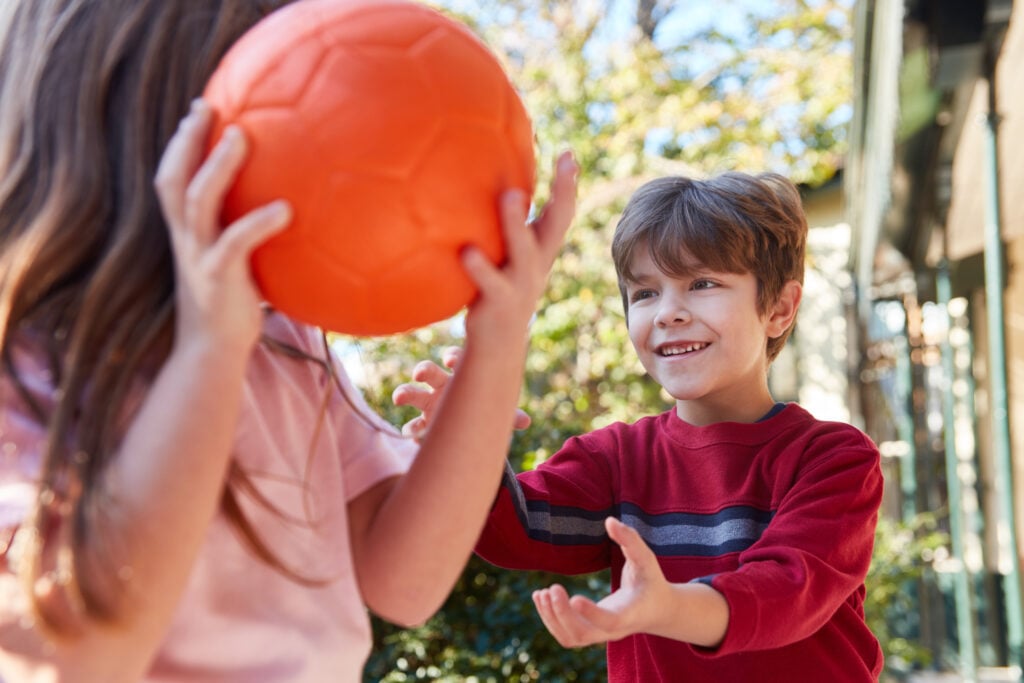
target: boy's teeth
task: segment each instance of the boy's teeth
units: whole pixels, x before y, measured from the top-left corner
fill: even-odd
[[[700,343],[695,343],[686,346],[665,348],[662,353],[665,355],[678,355],[695,351],[705,348],[708,344]]]

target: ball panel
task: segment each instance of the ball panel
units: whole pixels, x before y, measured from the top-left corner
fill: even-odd
[[[354,277],[315,253],[305,253],[300,250],[275,250],[261,253],[254,263],[259,285],[278,309],[301,321],[353,335],[387,335],[403,332],[451,317],[472,300],[476,289],[462,270],[456,253],[449,249],[426,245],[385,271],[376,274],[372,280]],[[445,286],[439,287],[433,275],[440,275]],[[304,268],[296,270],[295,263],[302,263]],[[461,275],[458,279],[449,276],[456,272]]]
[[[320,21],[324,10],[316,11],[315,5],[327,6],[338,3],[310,1],[285,6],[267,16],[248,31],[228,50],[212,77],[205,94],[207,98],[226,105],[228,110],[236,112],[247,106],[268,106],[279,103],[294,101],[325,50],[325,44],[316,37],[321,31]],[[280,68],[283,56],[291,56],[291,67],[284,73]]]
[[[432,154],[424,157],[414,176],[417,197],[416,210],[428,232],[431,240],[458,248],[467,243],[473,243],[482,248],[492,261],[498,262],[504,258],[504,247],[500,224],[499,204],[501,192],[518,187],[529,196],[532,192],[532,171],[513,156],[510,145],[490,127],[459,125],[443,128]]]
[[[405,0],[327,0],[321,2],[333,16],[329,20],[326,16],[320,23],[320,35],[328,45],[389,47],[394,49],[407,50],[415,43],[431,32],[448,24],[449,20],[432,8]]]
[[[251,84],[244,96],[239,96],[240,107],[249,110],[290,106],[298,102],[311,87],[310,82],[320,71],[323,60],[328,53],[323,45],[312,35],[273,63],[259,70],[251,66],[255,61],[252,56],[238,61],[231,77],[238,84],[249,82]]]
[[[505,100],[509,95],[511,86],[500,65],[484,45],[472,34],[455,26],[447,26],[424,38],[414,46],[410,53],[410,59],[425,71],[450,117],[482,125],[504,126]]]
[[[309,221],[311,177],[315,178],[316,171],[323,161],[322,150],[306,141],[297,140],[295,110],[291,108],[265,108],[256,110],[243,110],[233,122],[241,127],[249,141],[246,161],[225,198],[222,213],[222,221],[227,224],[249,211],[279,198],[289,200],[293,209],[293,226]],[[290,226],[283,235],[293,231]]]
[[[366,306],[349,310],[349,305],[357,305],[363,298],[352,294],[365,291],[367,283],[355,274],[337,266],[304,243],[293,243],[285,245],[278,244],[272,247],[269,242],[255,252],[252,259],[254,277],[266,299],[276,308],[301,321],[335,330],[343,330],[347,319],[334,317],[335,312],[349,315],[367,312]]]
[[[339,266],[370,278],[381,275],[380,271],[412,251],[424,238],[421,224],[414,213],[409,184],[369,174],[336,171],[311,194],[313,210],[309,213],[309,221],[295,227],[303,238]]]
[[[330,153],[340,166],[406,178],[414,163],[433,143],[433,134],[439,127],[444,115],[438,95],[406,53],[388,48],[361,47],[357,48],[336,48],[329,53],[301,104],[300,116],[304,124],[301,135],[309,136],[321,147],[319,154]],[[386,131],[391,134],[367,135],[368,131]]]
[[[475,293],[475,287],[463,271],[457,251],[443,246],[424,243],[392,267],[376,274],[367,289],[366,310],[359,310],[359,303],[353,310],[338,312],[340,321],[353,335],[382,335],[403,332],[451,317],[470,302]]]

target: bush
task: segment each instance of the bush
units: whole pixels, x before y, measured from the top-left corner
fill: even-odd
[[[909,671],[932,664],[932,653],[915,640],[918,628],[917,617],[919,612],[917,600],[918,586],[930,569],[936,551],[948,543],[948,535],[938,530],[935,515],[919,514],[909,522],[899,522],[881,518],[877,527],[873,561],[866,580],[865,614],[868,625],[881,643],[886,660],[886,675],[901,677]]]
[[[374,651],[365,670],[364,680],[391,683],[410,681],[471,681],[498,683],[538,681],[587,683],[607,680],[604,647],[594,647],[572,650],[562,648],[546,630],[537,615],[530,597],[533,591],[556,582],[563,584],[572,592],[584,593],[596,598],[606,595],[609,589],[605,574],[580,577],[565,577],[536,572],[518,572],[499,569],[474,556],[442,610],[423,627],[404,630],[379,620],[374,620]]]

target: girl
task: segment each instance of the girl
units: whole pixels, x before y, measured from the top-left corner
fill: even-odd
[[[573,212],[575,164],[567,154],[559,160],[550,204],[535,223],[526,225],[521,192],[500,198],[508,261],[498,268],[470,249],[462,261],[481,292],[468,311],[462,367],[418,452],[361,404],[318,332],[262,307],[247,264],[252,250],[288,225],[290,208],[280,201],[258,209],[220,230],[219,207],[245,156],[245,136],[231,128],[204,159],[211,112],[197,97],[224,52],[246,29],[283,2],[252,0],[5,0],[0,11],[0,447],[0,681],[357,681],[371,641],[365,607],[404,626],[424,621],[442,604],[471,550],[499,482],[525,358],[527,325]]]

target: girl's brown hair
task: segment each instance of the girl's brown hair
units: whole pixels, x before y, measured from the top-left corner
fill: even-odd
[[[48,429],[36,512],[27,523],[38,540],[34,560],[27,563],[30,583],[41,576],[48,543],[71,549],[79,604],[90,617],[112,617],[117,609],[110,591],[100,587],[94,559],[82,552],[106,495],[99,483],[121,436],[125,400],[134,381],[159,367],[170,351],[175,313],[173,258],[152,179],[164,147],[228,47],[259,19],[289,0],[5,0],[0,5],[0,355],[4,371],[18,381],[12,351],[14,337],[27,333],[44,344],[56,392],[54,409],[44,411],[24,389],[21,393]],[[246,524],[229,485],[223,506],[259,553],[275,563]]]
[[[685,276],[695,260],[704,267],[722,272],[753,273],[758,283],[758,312],[765,313],[777,301],[787,280],[803,283],[806,240],[808,227],[797,188],[785,176],[769,173],[754,176],[737,172],[729,172],[706,180],[674,176],[660,178],[642,185],[629,201],[616,228],[612,246],[612,253],[628,321],[627,283],[634,279],[630,266],[636,248],[647,249],[656,265],[667,274]],[[778,355],[792,330],[792,324],[781,336],[767,340],[768,360]]]

